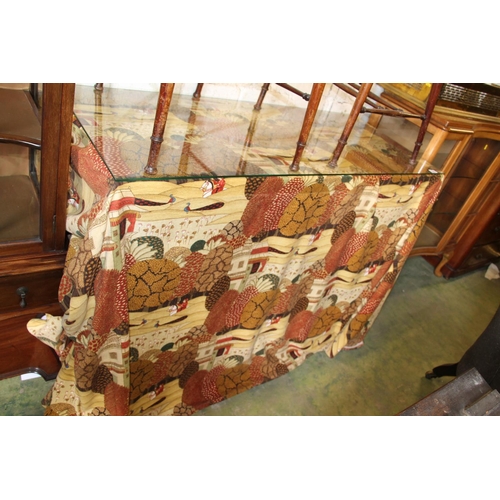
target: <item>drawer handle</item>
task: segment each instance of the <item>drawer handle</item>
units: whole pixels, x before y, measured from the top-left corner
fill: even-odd
[[[20,305],[21,308],[25,308],[27,306],[26,297],[28,290],[26,287],[21,287],[17,289],[16,292],[21,298]]]

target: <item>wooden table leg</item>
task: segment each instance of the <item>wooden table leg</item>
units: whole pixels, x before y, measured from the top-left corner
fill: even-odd
[[[103,142],[102,119],[102,107],[103,83],[96,83],[94,87],[94,97],[95,113],[99,115],[99,119],[97,121],[95,139],[95,144],[97,151],[103,152]]]
[[[152,136],[151,137],[151,145],[147,164],[143,172],[148,175],[157,175],[157,164],[164,133],[166,122],[174,88],[175,83],[161,83],[156,112]]]
[[[373,83],[363,83],[360,88],[342,133],[332,157],[328,164],[328,166],[333,168],[337,166],[338,160],[346,144],[358,117],[362,107],[367,99]]]
[[[270,83],[264,83],[261,88],[261,92],[260,93],[257,101],[255,105],[254,106],[254,110],[260,111],[261,107],[264,99],[266,95],[270,85]]]
[[[417,162],[417,157],[430,121],[435,105],[439,97],[443,84],[441,83],[434,83],[431,87],[430,93],[428,98],[424,114],[424,118],[422,122],[412,155],[409,161],[409,166],[414,166]]]
[[[203,87],[204,84],[202,83],[198,83],[194,93],[193,94],[193,98],[199,99],[201,96],[201,94]]]
[[[293,172],[299,171],[299,166],[303,151],[306,145],[313,122],[325,87],[325,83],[314,83],[312,87],[310,98],[307,107],[297,145],[296,151],[292,163],[289,168]]]

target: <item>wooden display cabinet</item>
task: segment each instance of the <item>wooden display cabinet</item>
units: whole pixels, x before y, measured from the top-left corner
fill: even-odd
[[[448,277],[456,276],[484,266],[491,262],[496,262],[500,257],[500,134],[479,133],[471,137],[464,151],[449,174],[441,194],[436,202],[413,252],[417,255],[427,255],[427,260],[433,264],[437,275]],[[443,254],[438,257],[431,255],[429,250],[425,248],[429,241],[437,242]]]
[[[60,364],[55,352],[30,334],[26,328],[27,322],[34,317],[47,313],[62,314],[58,299],[58,290],[65,259],[67,237],[65,229],[74,91],[74,84],[0,84],[0,198],[2,202],[0,217],[0,379],[30,372],[37,372],[47,380],[56,377]]]
[[[421,169],[429,164],[443,172],[445,177],[442,191],[431,212],[411,255],[424,257],[435,266],[435,274],[439,276],[452,277],[484,266],[499,259],[500,231],[498,216],[500,209],[500,116],[490,110],[483,114],[481,110],[456,104],[447,108],[445,100],[440,100],[433,113],[421,151],[418,165]],[[409,150],[414,141],[418,130],[419,121],[409,118],[404,120],[385,117],[377,123],[377,134],[386,135],[393,141]],[[382,84],[384,98],[412,113],[420,113],[425,105],[424,95],[405,93],[400,85]],[[400,120],[399,125],[393,120]]]

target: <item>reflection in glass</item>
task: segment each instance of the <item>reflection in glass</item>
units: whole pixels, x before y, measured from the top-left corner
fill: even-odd
[[[76,85],[75,112],[78,126],[73,130],[74,146],[83,149],[85,154],[88,148],[95,148],[103,161],[103,165],[116,181],[165,180],[197,179],[211,177],[291,175],[289,167],[294,157],[305,111],[302,107],[276,105],[265,102],[259,112],[254,110],[255,101],[232,100],[206,97],[194,99],[189,95],[174,94],[170,106],[158,162],[158,175],[144,176],[144,168],[147,163],[158,97],[158,92],[120,89],[105,86],[102,92],[95,92],[92,86]],[[347,114],[335,112],[330,108],[320,106],[312,127],[297,175],[331,175],[405,173],[414,146],[396,148],[374,133],[373,128],[363,119],[358,120],[336,169],[327,166],[347,119]],[[323,94],[325,101],[332,98],[331,89]]]

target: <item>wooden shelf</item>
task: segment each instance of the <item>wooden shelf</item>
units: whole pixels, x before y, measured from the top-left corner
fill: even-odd
[[[37,148],[41,148],[41,125],[36,106],[29,92],[24,90],[6,89],[2,88],[0,91],[0,142],[5,142],[25,145]]]

